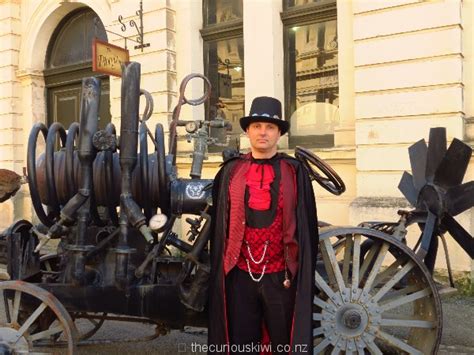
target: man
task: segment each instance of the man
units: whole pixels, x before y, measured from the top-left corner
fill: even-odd
[[[211,272],[209,306],[209,327],[208,340],[210,353],[259,353],[268,349],[258,345],[269,336],[272,354],[301,353],[312,353],[312,310],[315,263],[318,239],[316,209],[311,181],[304,167],[294,158],[277,152],[278,139],[289,130],[289,122],[282,120],[280,100],[269,97],[258,97],[253,100],[249,116],[240,119],[240,124],[250,140],[251,152],[226,161],[214,180],[211,243]]]

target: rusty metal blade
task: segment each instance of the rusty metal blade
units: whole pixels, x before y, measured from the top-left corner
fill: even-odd
[[[474,206],[474,181],[473,181],[460,185],[452,187],[447,191],[446,196],[446,203],[448,211],[450,215],[455,216],[469,209]]]
[[[433,182],[435,173],[444,157],[446,153],[447,148],[446,137],[446,129],[443,127],[430,128],[429,142],[427,156],[426,167],[426,171],[425,175],[428,182]]]
[[[412,206],[416,206],[417,200],[418,192],[414,186],[413,177],[412,175],[406,172],[404,172],[398,186],[399,189]]]
[[[435,185],[436,184],[446,188],[458,185],[462,183],[465,174],[472,154],[472,149],[466,144],[455,138],[450,145],[444,157],[436,171],[434,178]]]
[[[425,177],[427,156],[428,148],[424,139],[422,139],[409,147],[409,153],[410,163],[412,171],[413,177],[413,183],[418,193],[426,182],[426,177]]]
[[[442,222],[446,227],[451,235],[456,241],[466,252],[470,257],[472,259],[474,259],[474,239],[455,219],[449,215],[445,215],[445,216],[442,220]]]

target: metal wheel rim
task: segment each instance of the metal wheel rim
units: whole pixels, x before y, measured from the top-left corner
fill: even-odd
[[[316,284],[319,290],[314,299],[313,323],[314,354],[328,354],[359,353],[382,354],[387,352],[386,347],[399,353],[416,354],[435,354],[438,348],[441,336],[442,324],[441,303],[437,290],[429,272],[423,264],[408,247],[382,232],[364,228],[335,228],[321,231],[319,244],[321,256],[315,276]],[[366,254],[362,256],[360,245],[365,239],[374,241]],[[398,256],[385,267],[381,266],[389,254]],[[339,238],[339,242],[332,245],[333,237]],[[402,311],[409,313],[402,315],[396,313]]]
[[[0,344],[14,351],[24,352],[25,346],[28,353],[35,349],[35,344],[49,339],[56,334],[60,333],[64,334],[67,344],[67,354],[72,355],[75,351],[75,345],[77,337],[77,332],[74,324],[67,311],[55,296],[38,286],[21,281],[8,281],[0,283],[0,291],[3,291],[4,307],[3,312],[5,316],[0,325]],[[25,293],[41,303],[27,317],[24,321],[19,319],[22,303]],[[55,325],[46,329],[32,329],[32,326],[48,309],[54,316],[56,320],[50,323]],[[13,296],[10,301],[6,294],[9,291],[14,292]],[[19,342],[22,348],[14,349]]]

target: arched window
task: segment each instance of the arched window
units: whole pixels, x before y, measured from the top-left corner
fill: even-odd
[[[99,121],[99,127],[104,128],[111,118],[109,93],[110,91],[109,76],[92,72],[92,44],[94,36],[106,42],[107,40],[105,28],[95,12],[88,8],[82,8],[73,12],[63,19],[56,29],[49,43],[46,60],[44,73],[47,92],[47,99],[48,125],[57,121],[62,123],[67,129],[73,121],[79,121],[79,114],[82,77],[96,76],[101,79],[101,95]]]

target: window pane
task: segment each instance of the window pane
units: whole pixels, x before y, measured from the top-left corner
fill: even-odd
[[[205,5],[206,7],[206,24],[208,25],[221,23],[233,20],[242,19],[243,8],[242,5],[242,0],[207,0]]]
[[[52,48],[47,61],[47,68],[53,68],[61,66],[70,65],[86,62],[92,60],[92,46],[93,38],[96,37],[104,41],[108,41],[105,29],[102,23],[91,9],[85,11],[81,11],[72,17],[62,26],[56,30],[56,34],[53,38]]]
[[[236,138],[238,141],[241,131],[239,120],[244,114],[245,96],[243,37],[237,38],[205,42],[204,49],[207,60],[207,71],[206,75],[211,82],[212,87],[211,98],[211,111],[209,114],[212,118],[217,114],[231,122],[233,127],[231,134],[230,147],[236,147]],[[215,130],[214,135],[220,132],[219,142],[224,144],[225,138],[222,134],[222,130]],[[214,107],[218,107],[217,112]]]
[[[289,85],[287,96],[289,100],[288,111],[291,123],[290,134],[290,146],[295,143],[316,146],[332,146],[334,129],[338,124],[339,120],[338,99],[338,80],[337,31],[336,20],[301,26],[287,27],[289,67],[288,78]]]

